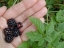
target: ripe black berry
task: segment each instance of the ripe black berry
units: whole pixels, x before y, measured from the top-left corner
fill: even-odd
[[[11,43],[13,40],[13,36],[9,35],[7,35],[6,37],[5,35],[5,40],[7,43]]]
[[[17,23],[17,28],[19,28],[23,27],[22,23],[20,22]]]
[[[17,26],[17,25],[16,21],[12,18],[8,20],[7,23],[9,27],[13,27]]]
[[[10,27],[11,32],[13,30],[14,30],[15,27]]]
[[[11,32],[10,28],[5,28],[4,30],[4,34],[7,35],[12,35],[12,30]]]
[[[16,37],[19,35],[19,31],[18,28],[14,28],[14,30],[12,32],[13,36]]]

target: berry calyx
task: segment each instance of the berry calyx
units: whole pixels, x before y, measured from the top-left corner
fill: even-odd
[[[23,27],[22,23],[20,22],[17,23],[17,28],[19,28]]]

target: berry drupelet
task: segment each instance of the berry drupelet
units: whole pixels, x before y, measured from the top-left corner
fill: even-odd
[[[12,30],[11,32],[10,28],[6,28],[4,29],[4,33],[5,37],[7,35],[12,35]]]
[[[7,23],[9,27],[16,27],[17,25],[16,21],[12,18],[8,20]]]
[[[19,32],[18,28],[14,28],[13,32],[12,30],[13,35],[12,33],[13,37],[15,37],[19,36]]]
[[[5,35],[5,40],[7,43],[11,43],[13,40],[13,36],[9,35],[7,35],[6,37]]]

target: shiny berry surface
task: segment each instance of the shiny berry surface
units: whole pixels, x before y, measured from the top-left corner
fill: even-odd
[[[11,43],[13,40],[13,36],[9,35],[8,34],[5,38],[5,40],[7,43]]]
[[[8,20],[7,23],[9,27],[13,27],[12,26],[14,27],[18,25],[17,24],[16,21],[12,18]]]
[[[12,35],[12,30],[11,32],[10,28],[5,28],[4,30],[4,34],[7,35]]]

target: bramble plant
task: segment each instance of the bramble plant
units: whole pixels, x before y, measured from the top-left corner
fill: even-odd
[[[37,18],[31,17],[29,18],[34,25],[36,26],[37,30],[38,31],[31,31],[27,33],[26,32],[26,36],[27,36],[29,40],[27,42],[23,42],[18,48],[63,48],[64,46],[64,14],[63,16],[64,10],[60,10],[56,15],[57,16],[52,16],[50,22],[48,23],[44,22],[46,23],[42,23],[42,21],[41,21]]]

